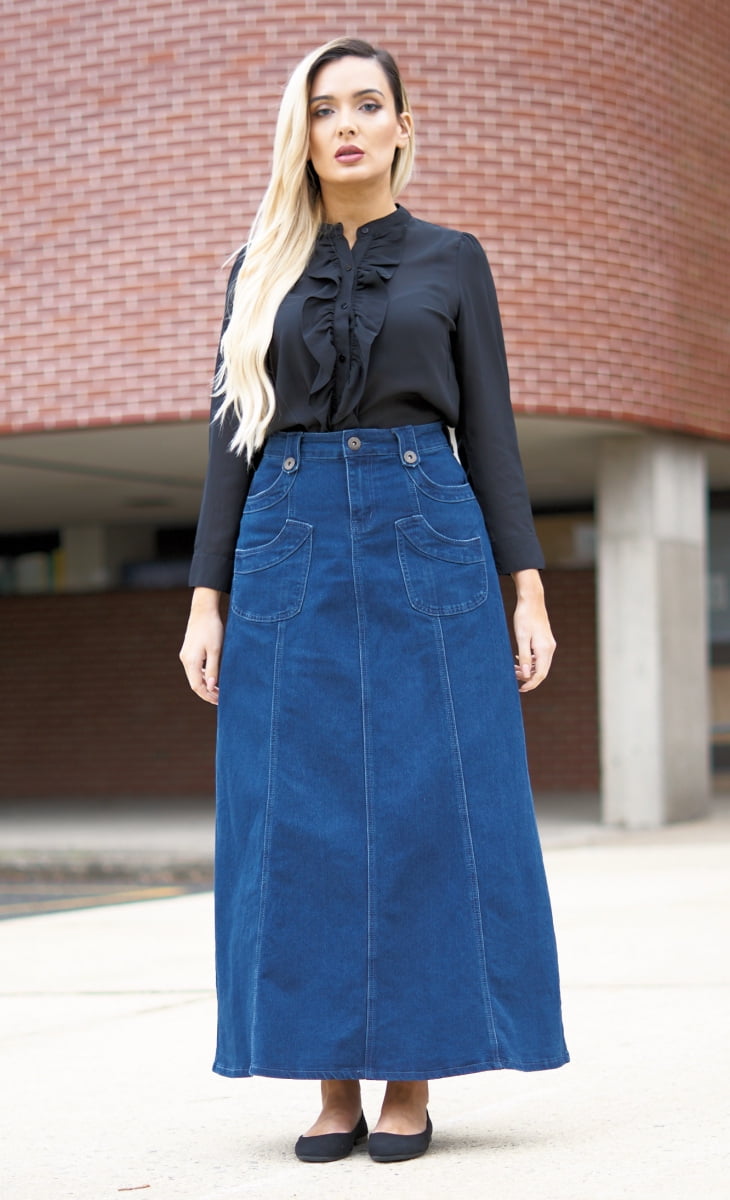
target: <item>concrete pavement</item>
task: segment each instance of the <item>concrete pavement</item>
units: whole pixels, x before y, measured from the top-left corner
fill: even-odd
[[[710,820],[637,835],[603,831],[545,830],[546,854],[561,955],[566,1031],[573,1062],[559,1071],[529,1075],[501,1071],[432,1084],[433,1147],[425,1157],[407,1165],[375,1165],[360,1148],[345,1162],[312,1167],[296,1162],[292,1144],[315,1112],[317,1084],[260,1079],[226,1081],[210,1073],[214,1028],[211,898],[208,894],[7,921],[0,926],[0,1134],[4,1142],[0,1183],[3,1200],[105,1200],[137,1196],[158,1200],[310,1200],[498,1197],[506,1200],[617,1200],[621,1197],[718,1200],[728,1195],[728,1115],[730,976],[730,821],[723,811]],[[366,1084],[365,1113],[375,1120],[382,1084]]]
[[[164,880],[196,880],[212,877],[213,851],[213,800],[111,799],[70,802],[66,800],[4,802],[0,808],[0,878],[60,876],[67,880],[105,877]]]
[[[0,878],[62,876],[65,880],[114,878],[153,879],[157,881],[197,881],[212,877],[213,851],[213,801],[156,798],[147,802],[137,798],[76,802],[63,800],[3,803],[0,809]],[[539,801],[539,816],[544,844],[561,845],[606,839],[608,831],[599,825],[598,801],[594,796],[547,796]]]

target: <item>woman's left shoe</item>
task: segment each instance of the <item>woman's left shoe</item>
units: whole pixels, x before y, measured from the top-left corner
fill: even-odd
[[[354,1146],[366,1140],[368,1136],[368,1128],[363,1112],[355,1128],[350,1132],[337,1132],[328,1134],[308,1136],[300,1136],[295,1145],[295,1154],[301,1162],[324,1163],[346,1158],[351,1152]]]
[[[401,1135],[384,1132],[376,1132],[370,1135],[368,1149],[370,1156],[374,1161],[384,1163],[406,1161],[424,1155],[430,1144],[432,1133],[432,1123],[427,1112],[427,1124],[424,1131],[414,1135]]]

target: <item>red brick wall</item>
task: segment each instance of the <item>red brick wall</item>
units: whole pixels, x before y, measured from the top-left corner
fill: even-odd
[[[536,691],[523,696],[522,705],[531,775],[535,792],[578,792],[599,793],[599,742],[596,646],[595,573],[592,568],[576,570],[547,569],[543,574],[550,620],[558,646],[549,677]],[[502,580],[505,606],[510,618],[514,605],[514,590],[510,580]]]
[[[189,692],[178,658],[190,598],[186,590],[106,593],[91,595],[0,597],[0,659],[11,696],[0,724],[0,795],[6,798],[62,798],[118,796],[201,796],[212,795],[215,711]],[[597,791],[597,734],[592,571],[547,571],[545,580],[559,651],[551,677],[538,692],[525,698],[524,709],[533,782],[536,791]]]
[[[3,149],[0,195],[4,224],[0,260],[6,295],[0,333],[0,431],[172,419],[204,414],[224,280],[216,268],[244,237],[266,177],[271,136],[281,83],[299,55],[322,40],[343,32],[363,34],[394,49],[409,81],[419,135],[419,168],[406,200],[418,215],[476,231],[488,247],[501,293],[517,406],[521,411],[610,417],[730,437],[730,290],[726,285],[730,236],[730,6],[723,0],[403,0],[396,3],[341,0],[334,13],[308,0],[242,4],[217,0],[26,0],[2,5],[4,54],[0,109]]]
[[[190,693],[177,655],[186,624],[189,593],[184,590],[124,592],[89,595],[0,597],[0,649],[5,680],[12,682],[13,703],[5,705],[0,731],[1,791],[6,798],[44,798],[124,796],[200,796],[212,794],[215,710]]]

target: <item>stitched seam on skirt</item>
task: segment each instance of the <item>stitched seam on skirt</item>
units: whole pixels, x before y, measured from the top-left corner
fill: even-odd
[[[417,515],[423,516],[419,491],[415,482],[413,469],[406,466],[400,458],[402,469],[405,473],[408,480],[410,493],[414,504]],[[396,528],[396,541],[397,539],[397,526],[393,526]]]
[[[287,520],[295,516],[295,507],[293,503],[293,497],[292,493],[295,480],[293,478],[292,485],[287,492],[286,497],[287,504],[286,511]],[[300,459],[299,446],[295,445],[293,449],[297,464],[292,473],[295,477],[298,475]],[[287,446],[291,448],[288,441]]]
[[[428,1072],[409,1069],[399,1070],[384,1068],[387,1074],[370,1075],[367,1068],[352,1066],[334,1070],[328,1067],[314,1067],[298,1070],[272,1068],[256,1063],[239,1070],[214,1066],[215,1073],[232,1078],[259,1076],[286,1079],[318,1080],[323,1079],[378,1079],[401,1080],[449,1078],[469,1074],[502,1070],[513,1070],[525,1072],[533,1072],[558,1069],[570,1061],[567,1051],[562,1055],[536,1059],[509,1058],[500,1060],[490,1059],[445,1068],[431,1067]]]
[[[464,775],[455,714],[442,621],[439,616],[433,619],[439,659],[439,667],[449,714],[449,734],[454,754],[453,760],[456,765],[456,780],[458,787],[466,863],[472,894],[472,909],[482,969],[482,991],[485,1014],[492,1039],[497,1062],[501,1061],[501,1053],[496,1030],[488,978],[486,948],[484,942],[484,929],[480,896]]]
[[[371,1041],[374,1024],[375,990],[375,917],[373,899],[375,892],[375,864],[373,852],[373,817],[371,801],[372,785],[372,776],[368,760],[370,741],[367,677],[367,661],[364,653],[365,639],[365,613],[361,605],[361,582],[356,550],[356,532],[354,526],[353,502],[349,461],[346,459],[346,477],[351,533],[350,541],[353,578],[353,589],[358,630],[358,645],[360,676],[363,750],[363,766],[367,851],[367,970],[365,1039],[364,1056],[367,1071],[373,1051]],[[353,468],[362,471],[363,463],[353,464]]]
[[[441,421],[427,425],[396,427],[352,427],[346,430],[311,432],[297,432],[291,435],[300,439],[296,446],[304,457],[341,458],[348,456],[343,444],[343,435],[355,434],[363,438],[363,446],[359,454],[390,457],[394,450],[398,453],[398,433],[413,429],[418,453],[443,450],[444,442],[449,445],[449,439],[444,435]],[[267,440],[264,453],[286,455],[286,438],[290,435],[282,431],[271,435]],[[396,442],[394,446],[388,435],[394,435]]]
[[[251,1017],[251,1047],[255,1045],[259,998],[261,955],[270,854],[271,823],[271,813],[274,798],[273,794],[278,762],[279,734],[278,722],[279,716],[279,693],[285,631],[285,622],[279,621],[277,628],[277,638],[274,659],[269,744],[269,763],[266,806],[264,822],[262,860],[257,935],[253,976],[255,983]]]

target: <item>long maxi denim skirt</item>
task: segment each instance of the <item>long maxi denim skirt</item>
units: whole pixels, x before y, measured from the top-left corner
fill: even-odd
[[[552,918],[531,799],[518,692],[497,575],[480,508],[440,424],[400,428],[276,434],[269,438],[242,515],[221,671],[217,758],[216,940],[219,1023],[215,1071],[228,1076],[416,1080],[503,1068],[533,1071],[566,1063]]]

